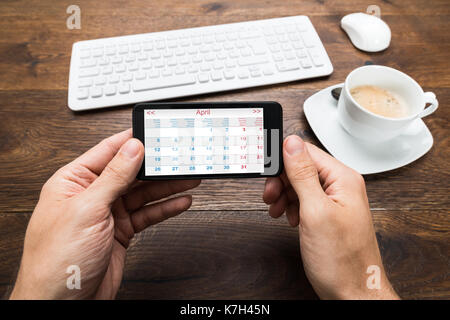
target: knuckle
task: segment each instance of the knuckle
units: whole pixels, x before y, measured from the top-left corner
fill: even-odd
[[[102,173],[103,174],[108,177],[108,179],[113,181],[113,183],[121,185],[124,185],[129,184],[125,176],[124,178],[123,172],[118,168],[113,165],[110,165],[106,166]]]
[[[352,169],[352,177],[357,185],[360,186],[365,186],[365,181],[363,177],[363,176],[356,171]]]
[[[313,163],[310,161],[305,161],[297,164],[293,171],[292,178],[296,181],[301,181],[306,180],[317,175],[317,170]]]

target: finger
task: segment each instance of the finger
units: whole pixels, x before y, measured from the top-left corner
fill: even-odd
[[[102,201],[109,206],[130,187],[135,180],[138,172],[141,166],[144,155],[144,148],[141,142],[136,139],[130,139],[122,146],[114,158],[109,162],[100,175],[89,187],[90,193],[94,201]]]
[[[298,203],[298,197],[295,191],[292,186],[287,186],[289,187],[285,188],[283,192],[286,194],[288,201],[288,203]]]
[[[314,163],[309,155],[308,150],[305,146],[305,144],[300,137],[294,135],[286,138],[284,142],[283,155],[286,174],[291,184],[298,196],[300,201],[302,204],[307,201],[312,201],[316,202],[317,200],[325,195],[319,180],[318,173]]]
[[[299,206],[298,202],[296,203],[290,203],[286,209],[286,216],[289,223],[292,227],[296,227],[299,223]]]
[[[111,161],[118,151],[123,144],[132,137],[132,129],[130,129],[123,131],[105,139],[95,146],[74,160],[74,163],[80,164],[96,174],[99,175],[110,161]]]
[[[283,190],[283,184],[279,177],[274,177],[272,178],[267,178],[263,194],[263,201],[267,204],[271,204],[275,202],[280,196]]]
[[[279,218],[284,212],[288,204],[286,195],[283,193],[278,200],[274,203],[270,205],[269,210],[269,215],[274,218]]]
[[[351,188],[355,186],[354,182],[354,178],[358,177],[360,179],[361,177],[359,173],[352,169],[348,167],[324,151],[317,147],[311,144],[306,144],[309,153],[318,171],[321,180],[323,185],[323,189],[328,191],[328,187],[333,184],[337,182],[342,182],[346,184],[346,189]]]
[[[124,199],[125,208],[130,212],[134,211],[138,209],[148,203],[154,201],[167,197],[174,194],[178,193],[197,187],[201,182],[201,180],[172,180],[170,181],[153,181],[146,184],[143,184],[137,187],[123,197]]]
[[[177,215],[187,210],[191,206],[192,200],[191,196],[187,195],[167,200],[151,205],[145,206],[132,214],[131,219],[134,229],[135,233],[140,232],[150,226],[161,222],[169,218]]]

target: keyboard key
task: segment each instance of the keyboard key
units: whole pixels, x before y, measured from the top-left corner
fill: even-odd
[[[126,94],[130,92],[130,84],[128,83],[120,83],[119,86],[119,93],[122,94]]]
[[[157,68],[163,68],[165,65],[163,60],[157,59],[159,60],[155,60],[153,64],[154,67]]]
[[[125,57],[125,62],[134,62],[136,60],[136,56],[133,54],[131,54]]]
[[[220,81],[222,78],[222,73],[218,71],[212,71],[211,74],[211,79],[214,81]]]
[[[224,67],[222,62],[217,61],[213,63],[213,69],[218,70],[223,69]]]
[[[117,64],[122,63],[123,59],[122,56],[116,56],[112,57],[111,61],[113,64]]]
[[[110,46],[106,46],[105,49],[105,54],[109,56],[114,55],[115,55],[116,51],[116,46],[114,45]]]
[[[87,88],[80,88],[79,90],[78,88],[77,95],[77,99],[81,100],[86,99],[89,97],[89,89]]]
[[[142,63],[141,66],[142,69],[147,70],[151,68],[151,63],[150,61],[146,61]]]
[[[202,73],[198,75],[198,78],[200,83],[204,83],[209,82],[209,75],[205,73]]]
[[[92,86],[93,82],[93,80],[88,78],[89,79],[80,79],[78,83],[78,87],[88,87]]]
[[[133,80],[133,74],[131,73],[126,73],[121,76],[121,80],[124,82],[129,82]]]
[[[178,60],[179,64],[186,65],[190,63],[190,61],[189,57],[183,57]]]
[[[308,58],[303,58],[305,59],[301,59],[300,61],[302,68],[303,68],[307,69],[312,67],[312,65],[309,60]]]
[[[153,48],[153,42],[149,41],[145,41],[143,44],[143,50],[146,51],[151,51]]]
[[[136,72],[135,75],[135,79],[138,80],[142,80],[146,79],[146,72],[140,71],[138,72]]]
[[[165,47],[165,41],[163,40],[156,40],[155,43],[155,47],[158,49],[164,49]]]
[[[281,35],[285,33],[285,31],[284,27],[280,26],[275,26],[274,30],[276,34]]]
[[[178,75],[186,74],[185,73],[185,68],[181,67],[177,67],[175,70],[175,74]]]
[[[153,59],[159,59],[161,55],[160,54],[158,51],[152,51],[150,55],[150,58]]]
[[[248,70],[243,69],[239,71],[238,76],[241,79],[245,79],[249,78],[249,74]]]
[[[261,72],[258,70],[254,70],[250,72],[251,77],[259,77],[261,76]]]
[[[159,70],[156,70],[155,69],[151,70],[148,74],[149,78],[150,78],[154,79],[159,77],[160,73]]]
[[[320,66],[324,65],[324,63],[322,57],[320,53],[317,49],[313,48],[311,49],[308,50],[308,51],[311,57],[313,63],[316,67],[320,67]]]
[[[260,64],[267,63],[268,61],[266,57],[264,56],[260,56],[256,57],[247,57],[241,58],[238,60],[238,64],[241,66],[246,66]]]
[[[205,61],[214,61],[215,59],[215,54],[211,53],[207,53],[209,54],[205,54],[203,57]]]
[[[107,66],[102,69],[102,73],[103,75],[107,75],[112,74],[113,70],[112,66]]]
[[[224,42],[226,41],[226,37],[225,34],[216,34],[216,41],[219,42]]]
[[[80,64],[80,68],[88,68],[96,66],[97,62],[97,59],[85,59],[81,60]]]
[[[137,59],[140,61],[144,61],[148,59],[148,57],[147,53],[140,53],[139,55],[138,53]]]
[[[108,85],[110,86],[106,86],[105,91],[105,95],[107,96],[111,96],[115,95],[117,90],[116,86],[112,85]]]
[[[263,74],[267,76],[269,75],[273,75],[274,73],[273,69],[270,67],[266,67],[265,69],[264,67]]]
[[[271,45],[269,48],[272,53],[275,53],[280,52],[281,48],[279,44],[273,44],[275,45]]]
[[[119,83],[120,79],[120,77],[119,76],[114,74],[115,75],[111,75],[109,78],[109,82],[110,84],[114,84]]]
[[[131,45],[131,52],[137,53],[141,51],[141,47],[139,43],[135,43]]]
[[[99,86],[104,85],[105,85],[107,81],[105,76],[101,76],[97,78],[96,77],[95,84]]]
[[[176,66],[178,62],[177,63],[177,59],[173,58],[167,60],[167,65],[170,66]]]
[[[139,68],[139,64],[137,62],[133,62],[133,63],[128,64],[128,70],[131,71],[137,71]]]
[[[104,66],[109,64],[109,58],[107,57],[102,57],[98,59],[98,63],[100,66]]]
[[[224,74],[225,79],[229,80],[235,78],[235,73],[231,70],[226,70],[225,69]]]
[[[91,97],[94,98],[98,98],[102,96],[103,95],[103,91],[101,87],[93,87],[91,90]]]
[[[103,56],[103,49],[94,49],[92,52],[92,56],[95,57],[99,57]]]
[[[80,57],[84,59],[85,58],[89,58],[91,54],[90,50],[88,49],[82,49],[84,50],[80,50]]]
[[[188,68],[188,72],[191,73],[195,73],[199,70],[198,69],[195,65],[192,65]]]
[[[246,57],[251,56],[251,50],[249,48],[245,48],[240,50],[241,56]]]
[[[162,70],[161,74],[163,77],[167,77],[172,75],[172,70],[170,69],[166,69]]]
[[[288,42],[289,40],[287,36],[283,34],[283,35],[278,36],[278,41],[281,43]]]
[[[124,44],[120,45],[119,44],[118,53],[120,54],[124,54],[128,53],[129,48],[128,45]]]
[[[281,62],[276,64],[277,68],[279,72],[284,72],[296,70],[300,68],[299,64],[295,61],[288,61],[284,62]]]
[[[126,71],[126,66],[122,64],[118,64],[120,65],[116,65],[114,70],[115,70],[116,73],[122,73]]]
[[[187,50],[188,54],[193,55],[198,53],[198,51],[197,47],[189,47]]]
[[[90,68],[88,69],[83,69],[79,70],[79,76],[80,78],[87,77],[91,77],[99,75],[99,68]]]
[[[290,52],[285,52],[285,58],[288,60],[292,60],[296,58],[295,54],[293,53],[295,52],[288,51]]]
[[[307,56],[307,55],[306,51],[302,49],[303,50],[297,50],[296,53],[297,57],[301,59],[302,58],[308,57]]]
[[[200,70],[203,71],[209,71],[211,69],[210,64],[204,63],[202,65],[201,63]]]
[[[137,81],[133,83],[133,91],[137,92],[156,89],[173,87],[187,85],[195,84],[196,80],[193,76],[189,75],[182,75],[178,76],[174,76],[166,78],[162,78],[155,80]]]
[[[232,68],[236,66],[236,64],[235,60],[227,60],[225,63],[225,67],[228,68]]]
[[[277,53],[273,55],[273,59],[275,62],[279,62],[284,60],[284,58],[282,54],[281,53]]]
[[[303,43],[300,41],[296,41],[298,42],[293,42],[292,45],[293,48],[296,49],[300,49],[304,48]]]
[[[315,46],[315,42],[313,37],[308,33],[303,33],[301,34],[305,47],[310,48],[314,47]]]

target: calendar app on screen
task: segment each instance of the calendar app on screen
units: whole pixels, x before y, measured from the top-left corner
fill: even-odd
[[[264,173],[264,108],[247,108],[175,109],[144,109],[145,168],[144,172],[146,176],[171,175],[208,174]]]

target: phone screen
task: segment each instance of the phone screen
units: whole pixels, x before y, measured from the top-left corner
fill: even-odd
[[[138,175],[139,179],[147,180],[160,179],[182,179],[242,177],[256,177],[275,176],[281,173],[282,165],[281,152],[282,132],[282,108],[277,102],[236,102],[208,103],[144,103],[136,105],[133,111],[133,135],[144,143],[145,155],[142,167]]]
[[[209,108],[187,109],[144,109],[145,169],[145,176],[166,175],[217,174],[264,173],[264,108],[253,107],[255,108],[233,108],[213,109]]]

